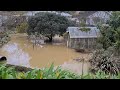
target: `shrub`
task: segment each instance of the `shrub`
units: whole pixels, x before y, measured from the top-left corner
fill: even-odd
[[[26,72],[22,72],[16,71],[17,70],[13,67],[6,67],[6,65],[1,64],[0,67],[0,79],[120,79],[120,73],[117,75],[108,73],[107,75],[105,72],[104,72],[100,70],[99,69],[96,73],[95,71],[95,74],[91,73],[89,73],[85,75],[78,75],[74,73],[72,73],[69,71],[63,70],[59,67],[58,67],[55,69],[53,65],[53,63],[50,68],[38,69],[34,69]]]
[[[0,46],[1,48],[4,44],[8,43],[9,40],[10,42],[10,38],[8,34],[4,32],[2,33],[0,33]]]
[[[66,17],[51,13],[48,13],[44,12],[46,13],[40,12],[42,13],[37,13],[36,15],[29,18],[28,20],[28,24],[29,26],[27,31],[28,35],[33,34],[36,32],[45,36],[46,37],[48,37],[50,42],[52,42],[53,38],[56,34],[58,34],[62,36],[63,34],[64,33],[65,33],[67,28],[70,26],[74,26],[71,20],[70,22]]]
[[[106,73],[110,73],[115,74],[119,73],[120,69],[120,57],[119,56],[115,56],[114,52],[114,48],[110,48],[112,47],[109,48],[106,50],[103,49],[94,51],[93,54],[92,59],[91,57],[90,62],[91,66],[90,71],[95,72],[99,70],[104,71]]]
[[[79,78],[79,76],[75,74],[65,70],[63,70],[59,67],[56,68],[56,70],[53,64],[49,67],[51,68],[38,69],[34,69],[26,72],[20,72],[16,71],[14,67],[9,68],[11,67],[7,67],[4,65],[0,65],[0,79],[75,79]]]
[[[28,29],[28,24],[26,23],[21,23],[20,25],[16,27],[16,31],[19,33],[26,33],[27,27]]]
[[[82,28],[80,28],[80,30],[86,32],[90,31],[90,28],[84,27]]]

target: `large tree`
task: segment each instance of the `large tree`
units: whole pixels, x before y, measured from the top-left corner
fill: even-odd
[[[74,26],[67,18],[62,16],[51,13],[44,12],[46,13],[40,12],[42,13],[37,13],[36,15],[29,18],[28,21],[28,26],[29,24],[28,31],[27,29],[28,34],[34,34],[36,32],[39,34],[41,34],[49,38],[49,41],[52,42],[52,37],[56,34],[62,35],[65,31],[66,33],[66,30],[69,25]]]
[[[102,44],[104,49],[106,49],[111,46],[112,46],[116,49],[116,53],[119,54],[120,52],[120,12],[119,11],[115,11],[115,13],[114,11],[110,17],[110,20],[108,21],[109,27],[106,28],[106,26],[102,27],[100,27],[101,35],[100,39],[99,37],[99,42]]]

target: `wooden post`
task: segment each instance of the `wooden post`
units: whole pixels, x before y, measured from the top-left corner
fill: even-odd
[[[84,48],[86,48],[85,45],[85,37],[84,39],[84,43],[83,41]]]
[[[87,41],[88,41],[88,50],[89,48],[89,37]]]
[[[34,41],[33,43],[33,51],[34,49]]]
[[[67,41],[67,48],[68,46],[68,39]]]

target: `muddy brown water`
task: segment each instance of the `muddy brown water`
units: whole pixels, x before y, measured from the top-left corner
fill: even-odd
[[[55,66],[61,65],[65,68],[69,68],[74,70],[75,71],[79,72],[81,64],[76,63],[78,64],[72,62],[72,63],[70,62],[74,59],[78,57],[84,57],[88,58],[89,57],[85,54],[81,54],[77,52],[76,52],[72,49],[68,48],[64,45],[54,45],[48,44],[40,46],[35,46],[33,50],[33,44],[27,39],[27,35],[25,34],[13,34],[15,35],[11,35],[11,41],[7,44],[3,46],[0,50],[0,55],[2,55],[6,56],[8,60],[7,61],[8,64],[18,65],[30,67],[35,67],[40,68],[47,67],[51,65],[51,63],[54,63]],[[84,66],[87,67],[87,66],[88,65]]]

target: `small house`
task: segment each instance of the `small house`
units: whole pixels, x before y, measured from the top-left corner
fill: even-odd
[[[81,31],[82,26],[81,28],[79,27],[68,27],[67,30],[67,35],[65,36],[67,36],[65,40],[67,45],[67,47],[73,48],[77,48],[79,46],[81,48],[88,49],[92,49],[96,47],[96,42],[97,38],[99,35],[99,29],[96,28],[98,27],[86,27],[90,29],[90,30],[86,32],[87,31]]]
[[[110,18],[111,14],[111,11],[79,11],[79,15],[78,13],[75,17],[79,19],[81,23],[82,21],[83,23],[83,19],[84,21],[87,25],[95,25],[100,22],[102,23],[106,23]]]

